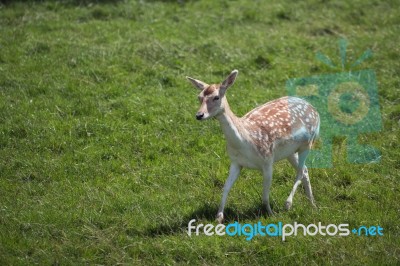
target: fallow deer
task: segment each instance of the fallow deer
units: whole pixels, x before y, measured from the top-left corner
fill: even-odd
[[[243,167],[261,170],[263,177],[263,194],[262,199],[267,211],[268,215],[272,215],[269,198],[273,169],[273,163],[286,158],[296,170],[296,180],[289,196],[286,201],[286,208],[291,209],[294,194],[298,186],[302,181],[307,197],[313,206],[315,205],[307,168],[305,164],[306,157],[319,133],[320,121],[319,115],[312,105],[304,100],[294,97],[283,97],[266,103],[256,108],[240,118],[231,111],[225,94],[228,88],[232,86],[238,74],[236,69],[220,84],[209,84],[190,77],[186,77],[195,87],[201,91],[198,97],[201,105],[196,115],[197,120],[204,120],[214,117],[219,121],[227,142],[227,149],[231,162],[228,178],[225,183],[221,202],[217,215],[217,221],[221,224],[224,218],[223,213],[228,194],[239,175]]]

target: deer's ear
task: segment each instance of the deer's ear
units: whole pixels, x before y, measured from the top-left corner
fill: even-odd
[[[201,81],[187,76],[186,78],[191,82],[194,87],[200,90],[204,90],[206,88],[210,86],[206,83]]]
[[[223,81],[221,85],[225,90],[232,85],[233,85],[238,74],[238,70],[233,70],[225,80]]]

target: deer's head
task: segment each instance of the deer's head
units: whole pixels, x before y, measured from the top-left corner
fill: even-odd
[[[233,84],[238,74],[238,70],[233,70],[227,78],[220,84],[212,84],[210,85],[202,81],[189,77],[186,78],[191,82],[193,86],[201,91],[198,97],[201,105],[196,115],[197,120],[204,120],[209,118],[214,117],[224,112],[226,103],[225,94],[226,90]]]

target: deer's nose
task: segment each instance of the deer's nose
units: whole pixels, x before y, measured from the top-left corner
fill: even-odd
[[[197,120],[201,120],[204,116],[204,113],[200,112],[197,112],[196,114],[196,118]]]

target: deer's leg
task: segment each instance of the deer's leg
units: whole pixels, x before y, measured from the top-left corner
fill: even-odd
[[[308,198],[314,207],[316,207],[312,191],[310,180],[307,167],[305,164],[304,167],[303,176],[301,180],[303,184],[307,198]],[[298,164],[298,154],[296,153],[288,157],[288,160],[290,163],[294,168],[297,172]]]
[[[305,165],[304,168],[304,172],[302,181],[305,191],[307,197],[311,203],[313,207],[316,207],[315,202],[312,191],[310,180],[307,167]]]
[[[268,215],[273,215],[273,213],[271,209],[270,204],[269,196],[272,180],[273,166],[273,162],[271,161],[272,162],[268,162],[266,166],[263,169],[263,194],[262,198],[263,200],[263,204],[265,205]]]
[[[296,179],[294,185],[290,194],[286,201],[286,209],[290,209],[292,205],[293,199],[293,197],[296,191],[298,186],[302,181],[305,174],[305,161],[309,152],[309,150],[305,150],[303,151],[298,153],[298,157],[296,171]],[[307,186],[306,190],[309,189],[311,190],[311,186]],[[307,196],[308,195],[310,191],[307,192]],[[309,177],[308,179],[307,178],[309,184]],[[288,157],[289,161],[291,160]]]
[[[222,198],[219,209],[217,215],[217,221],[221,224],[224,218],[223,213],[227,198],[228,195],[230,190],[237,179],[240,173],[241,168],[238,164],[234,163],[231,163],[229,173],[228,179],[226,181],[223,189],[223,193]]]

